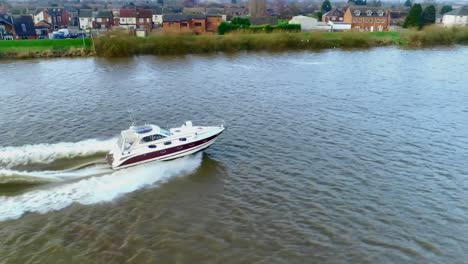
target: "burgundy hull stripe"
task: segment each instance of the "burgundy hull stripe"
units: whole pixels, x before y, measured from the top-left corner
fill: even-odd
[[[185,150],[193,148],[199,146],[212,140],[219,136],[222,132],[215,135],[202,140],[197,141],[190,143],[169,148],[162,150],[156,151],[149,153],[144,154],[133,157],[127,160],[118,166],[117,167],[128,165],[135,163],[160,157],[169,155],[174,153],[183,152]]]

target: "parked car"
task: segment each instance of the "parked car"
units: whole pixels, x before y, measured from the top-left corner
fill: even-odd
[[[75,33],[77,34],[73,34],[69,37],[74,38],[84,38],[88,37],[86,35],[86,33]]]
[[[53,39],[65,39],[65,34],[62,32],[53,32]]]

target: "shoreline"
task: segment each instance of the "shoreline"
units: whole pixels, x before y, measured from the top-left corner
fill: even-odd
[[[395,46],[404,49],[418,49],[434,47],[449,47],[457,45],[468,45],[468,28],[455,28],[447,29],[435,27],[430,27],[421,31],[393,32],[334,32],[262,33],[252,34],[238,33],[223,35],[155,35],[144,38],[137,38],[121,32],[112,32],[106,36],[95,39],[93,44],[92,39],[52,40],[23,40],[9,42],[10,47],[5,48],[5,44],[0,42],[0,59],[56,58],[67,57],[127,57],[139,55],[154,55],[158,56],[171,55],[234,53],[248,51],[276,52],[291,51],[319,51],[331,49],[341,49],[345,50],[356,49],[367,49],[379,47]]]

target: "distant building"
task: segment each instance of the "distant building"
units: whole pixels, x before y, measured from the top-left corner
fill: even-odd
[[[358,31],[371,31],[369,32],[378,31],[388,31],[389,20],[388,17],[388,12],[384,9],[380,7],[354,6],[350,6],[346,11],[344,17],[344,23],[351,23],[351,30]]]
[[[151,9],[138,9],[136,13],[136,28],[141,30],[145,30],[148,32],[152,30],[153,25],[153,21],[152,19],[153,13]]]
[[[335,8],[324,14],[323,13],[322,20],[324,22],[330,22],[328,21],[337,22],[343,22],[344,18],[344,12],[340,10]]]
[[[92,14],[92,28],[95,29],[109,29],[112,27],[113,23],[113,19],[112,12],[108,10],[101,10],[99,11],[93,11]]]
[[[33,20],[32,16],[28,15],[21,15],[19,16],[15,16],[13,17],[14,25],[14,35],[16,39],[36,39],[37,37]]]
[[[301,31],[329,31],[331,30],[331,26],[324,22],[320,22],[315,18],[304,16],[300,15],[302,16],[294,16],[289,22],[289,24],[299,24],[301,27]]]
[[[93,11],[90,9],[80,9],[79,12],[79,25],[80,29],[84,30],[93,28]]]
[[[402,25],[404,22],[409,13],[408,11],[404,11],[398,10],[400,11],[389,11],[388,13],[389,25]]]
[[[468,6],[465,6],[460,8],[450,11],[452,12],[445,13],[443,16],[443,20],[442,22],[445,27],[460,26],[468,26]]]
[[[119,26],[123,28],[132,29],[136,29],[137,27],[137,14],[135,9],[121,9],[120,11],[119,22]]]
[[[254,18],[257,17],[262,17],[266,16],[266,4],[265,0],[249,0],[249,15]]]
[[[12,40],[13,38],[13,17],[7,14],[0,14],[0,40]]]
[[[163,19],[162,8],[154,8],[156,9],[152,9],[153,14],[152,17],[153,24],[157,26],[161,26],[163,22]]]
[[[206,16],[201,14],[171,14],[163,16],[163,31],[169,33],[181,33],[206,34],[212,34],[216,33],[219,25],[223,20],[223,16],[219,15],[210,15]]]

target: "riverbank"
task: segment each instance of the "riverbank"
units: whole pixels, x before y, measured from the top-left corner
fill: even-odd
[[[93,43],[91,39],[48,39],[46,40],[27,40],[5,41],[0,41],[0,58],[18,59],[27,58],[40,58],[63,57],[80,57],[93,56],[95,55],[93,47]]]
[[[318,50],[339,48],[344,49],[359,49],[394,45],[403,48],[421,48],[435,46],[448,46],[458,44],[464,45],[468,44],[468,29],[460,28],[445,29],[438,27],[429,27],[422,31],[392,32],[330,32],[288,33],[260,33],[254,34],[236,33],[224,35],[155,35],[145,38],[139,38],[130,36],[121,32],[114,32],[106,36],[95,39],[94,43],[89,39],[85,39],[84,44],[82,39],[4,41],[0,42],[0,58],[32,58],[98,56],[103,57],[123,57],[137,55],[173,55],[198,54],[224,52],[229,53],[243,51],[270,51],[307,50]]]
[[[360,49],[393,45],[405,48],[419,48],[440,45],[468,44],[468,29],[455,28],[449,29],[438,27],[429,27],[422,31],[392,32],[330,32],[288,33],[268,33],[248,34],[208,35],[199,36],[191,35],[163,35],[146,38],[129,38],[128,36],[114,35],[97,39],[95,43],[95,51],[98,56],[109,57],[150,54],[155,55],[172,55],[248,51],[276,51],[299,50],[318,50],[339,48],[346,49],[356,48]]]

